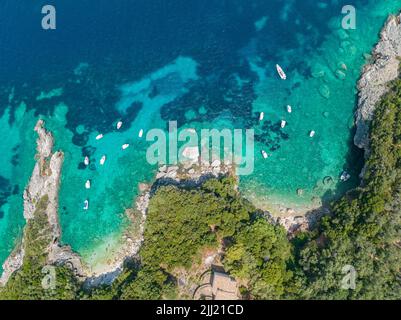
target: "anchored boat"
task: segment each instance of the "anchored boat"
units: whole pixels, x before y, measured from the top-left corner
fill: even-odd
[[[276,68],[279,75],[282,80],[286,80],[287,78],[286,74],[285,73],[281,67],[280,65],[276,64]]]
[[[104,164],[106,160],[106,156],[104,155],[103,155],[99,162],[101,164],[99,165],[104,165]]]
[[[351,177],[351,176],[347,171],[343,171],[340,177],[340,179],[343,183],[344,182],[348,181]]]

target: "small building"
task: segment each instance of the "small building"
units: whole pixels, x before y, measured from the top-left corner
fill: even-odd
[[[194,292],[193,297],[196,300],[239,300],[239,292],[237,283],[234,278],[227,274],[222,267],[217,266],[213,266],[211,270],[209,270],[202,274],[199,285]]]
[[[238,289],[236,281],[226,273],[217,272],[213,272],[211,278],[212,292],[214,300],[238,300]]]

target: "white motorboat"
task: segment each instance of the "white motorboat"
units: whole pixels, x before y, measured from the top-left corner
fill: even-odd
[[[89,206],[89,202],[90,201],[86,200],[85,199],[84,204],[83,210],[88,210]]]
[[[343,183],[344,182],[348,181],[351,177],[351,176],[347,171],[343,171],[340,177],[340,179]]]
[[[99,140],[103,138],[103,134],[100,134],[96,136],[96,140]]]
[[[138,137],[141,138],[142,138],[144,131],[145,130],[141,129],[138,134]]]
[[[88,166],[90,162],[89,157],[87,156],[84,158],[84,162],[85,166]]]
[[[280,124],[281,128],[285,128],[286,124],[287,124],[285,120],[282,120],[281,122],[281,126]]]
[[[264,118],[264,112],[261,112],[259,116],[259,121],[262,121]]]
[[[311,138],[315,136],[316,132],[313,130],[311,131],[310,131],[309,135]]]
[[[123,151],[124,150],[128,148],[129,146],[129,144],[125,144],[123,145],[122,146]]]
[[[122,127],[123,123],[122,121],[118,121],[116,127],[118,131],[121,127]]]
[[[87,180],[85,184],[85,188],[88,189],[92,188],[91,187],[91,181],[89,180]]]
[[[103,155],[100,160],[100,162],[99,160],[100,165],[104,165],[104,164],[106,160],[106,156],[104,155]]]
[[[268,158],[268,154],[265,152],[267,151],[261,150],[261,153],[264,159],[267,159]]]
[[[287,105],[287,111],[288,113],[292,113],[292,107],[289,105]]]
[[[281,67],[280,65],[276,64],[276,68],[279,75],[282,80],[286,80],[287,78],[286,74],[285,73]]]

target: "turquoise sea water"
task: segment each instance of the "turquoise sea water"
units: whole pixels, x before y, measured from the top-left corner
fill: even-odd
[[[34,166],[35,138],[32,130],[38,117],[44,117],[48,128],[54,132],[57,147],[65,152],[60,198],[60,218],[63,242],[70,245],[92,266],[105,259],[128,224],[123,210],[131,207],[138,192],[138,183],[152,181],[156,168],[147,163],[145,155],[149,143],[137,136],[140,129],[165,128],[168,120],[177,120],[180,126],[195,128],[254,128],[256,132],[255,169],[253,175],[241,177],[241,191],[261,206],[274,210],[281,207],[298,209],[311,208],[334,198],[355,185],[360,167],[360,154],[352,147],[353,115],[356,99],[356,82],[388,14],[397,12],[401,7],[399,1],[357,1],[357,30],[344,31],[340,26],[342,1],[319,2],[309,1],[212,1],[208,4],[202,1],[139,2],[122,1],[111,10],[105,0],[96,4],[87,0],[75,5],[56,1],[60,17],[57,32],[43,36],[43,31],[32,28],[33,40],[25,38],[23,25],[16,28],[17,44],[0,32],[0,38],[9,46],[1,48],[1,63],[0,133],[3,138],[0,174],[0,261],[4,261],[21,233],[24,222],[22,215],[22,193]],[[14,8],[27,19],[26,25],[35,23],[32,15],[40,6],[19,5]],[[354,177],[344,185],[338,182],[339,176],[346,168]],[[275,70],[276,62],[283,67],[288,77],[287,81],[280,80]],[[82,209],[85,198],[91,203],[88,212]],[[86,168],[82,160],[88,155],[92,164]],[[272,156],[264,160],[259,150],[265,150]],[[92,19],[86,21],[84,15],[85,9],[90,10]],[[108,158],[103,167],[98,163],[103,154]],[[90,178],[92,185],[90,190],[85,189],[85,182]],[[26,62],[28,53],[36,58],[30,64]],[[123,127],[116,131],[116,122],[123,120]],[[265,120],[259,124],[258,115],[263,111]],[[280,129],[280,120],[287,120],[286,128]],[[289,103],[294,111],[289,115],[285,109]],[[308,138],[310,130],[316,130],[316,137]],[[332,177],[333,182],[323,183],[324,177]],[[125,142],[131,144],[127,150],[120,149]],[[103,140],[94,139],[100,133],[104,134]],[[11,1],[4,8],[14,10]],[[297,195],[297,189],[303,189],[302,197]],[[47,48],[44,53],[36,47]]]

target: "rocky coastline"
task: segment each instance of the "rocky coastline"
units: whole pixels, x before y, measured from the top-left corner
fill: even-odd
[[[192,186],[198,185],[208,178],[227,174],[233,170],[232,166],[215,161],[211,164],[201,164],[193,156],[182,166],[161,166],[156,174],[155,181],[150,184],[143,183],[139,185],[140,194],[136,199],[134,208],[127,209],[125,213],[136,226],[135,232],[126,232],[122,237],[122,245],[114,252],[114,256],[107,261],[107,266],[97,273],[93,272],[90,267],[85,265],[78,254],[74,253],[70,247],[60,244],[61,232],[58,214],[58,198],[61,173],[64,159],[64,155],[62,151],[53,152],[54,140],[52,134],[45,129],[45,124],[43,120],[39,120],[34,129],[38,136],[36,143],[37,147],[36,162],[28,185],[24,191],[24,208],[23,215],[26,221],[33,219],[37,205],[42,197],[47,196],[49,201],[46,213],[50,228],[51,240],[48,245],[46,252],[49,265],[64,265],[69,267],[74,273],[77,278],[84,282],[84,286],[92,287],[104,284],[111,284],[118,275],[122,272],[124,263],[128,260],[134,259],[140,248],[143,241],[143,233],[147,210],[151,196],[157,187],[168,184]],[[3,264],[3,272],[0,278],[0,285],[4,286],[13,273],[19,270],[23,263],[25,251],[25,230],[20,242]]]
[[[70,268],[74,273],[77,278],[84,282],[88,286],[95,286],[101,284],[110,284],[121,271],[125,260],[134,257],[138,251],[143,240],[142,236],[147,207],[149,202],[150,195],[150,191],[143,192],[136,200],[136,211],[133,209],[127,209],[126,213],[128,217],[132,218],[134,211],[140,213],[139,232],[139,236],[135,237],[129,234],[124,234],[122,238],[123,242],[122,246],[118,248],[116,256],[108,261],[107,269],[98,274],[94,273],[91,268],[83,263],[80,256],[72,251],[71,246],[60,245],[61,233],[58,212],[58,201],[61,173],[64,159],[64,155],[62,151],[53,152],[54,140],[52,134],[45,129],[45,124],[43,120],[39,120],[34,129],[38,136],[37,143],[37,152],[35,158],[36,162],[29,182],[23,194],[24,202],[23,215],[27,223],[30,219],[35,219],[34,214],[40,199],[45,196],[49,199],[46,213],[50,228],[50,235],[51,240],[48,245],[46,251],[48,264],[53,265],[64,265]],[[19,243],[3,264],[3,272],[0,278],[0,286],[4,286],[14,272],[18,271],[21,267],[23,263],[25,252],[25,227],[22,238]],[[137,214],[134,218],[138,218]]]
[[[361,76],[357,86],[359,91],[358,96],[357,108],[355,114],[355,120],[356,132],[354,138],[354,144],[365,152],[365,159],[369,156],[370,152],[369,147],[369,137],[370,123],[373,119],[376,107],[383,96],[390,90],[389,83],[400,76],[401,50],[401,14],[388,18],[380,33],[380,39],[372,53],[372,61],[363,68]],[[291,234],[297,231],[310,229],[324,215],[330,214],[329,208],[321,208],[310,212],[302,216],[296,216],[289,214],[279,217],[272,217],[274,221],[282,225]],[[364,169],[360,175],[363,176]]]
[[[61,229],[59,224],[58,209],[58,197],[61,173],[64,157],[63,152],[59,151],[53,152],[54,140],[52,134],[44,129],[44,120],[39,120],[34,129],[38,136],[37,142],[37,153],[35,157],[36,161],[30,180],[23,194],[24,202],[23,215],[27,223],[30,219],[35,219],[34,214],[41,199],[46,196],[48,199],[48,204],[46,212],[51,231],[50,230],[51,240],[47,246],[48,264],[65,264],[70,266],[78,277],[84,275],[84,270],[78,255],[74,254],[69,246],[61,246],[59,241],[61,236]],[[3,272],[0,279],[0,285],[4,285],[15,271],[21,268],[25,253],[25,227],[20,244],[14,250],[6,260],[3,265]]]
[[[107,268],[99,274],[87,276],[85,280],[84,286],[88,288],[106,284],[111,284],[114,280],[122,271],[125,262],[135,259],[143,242],[144,225],[146,220],[147,210],[151,196],[159,187],[167,185],[173,185],[189,187],[195,187],[212,177],[217,177],[233,173],[233,166],[229,164],[224,164],[217,160],[210,164],[206,163],[200,163],[197,156],[191,155],[186,162],[185,160],[183,165],[174,165],[170,166],[164,165],[160,166],[152,183],[143,183],[139,184],[140,195],[136,198],[135,209],[127,209],[125,213],[129,217],[133,224],[137,225],[137,230],[133,233],[127,232],[123,237],[123,243],[118,252],[112,260],[108,262]]]
[[[135,209],[128,209],[126,214],[133,219],[138,219],[138,215],[133,212],[139,213],[138,229],[135,237],[129,234],[123,235],[123,244],[115,258],[111,261],[104,273],[94,275],[82,262],[80,256],[72,252],[71,248],[60,244],[61,233],[58,214],[58,194],[64,155],[61,151],[53,152],[54,139],[51,133],[44,128],[44,121],[38,120],[34,130],[38,133],[36,163],[30,181],[24,193],[24,217],[26,221],[33,219],[36,205],[43,196],[48,195],[49,203],[46,213],[51,229],[52,240],[49,244],[47,251],[49,263],[54,265],[61,264],[69,266],[78,278],[84,281],[89,286],[94,286],[111,283],[122,270],[125,260],[134,258],[138,252],[143,241],[144,225],[149,201],[153,192],[160,186],[169,184],[195,186],[209,178],[234,173],[234,166],[222,163],[217,160],[209,164],[199,163],[198,158],[192,150],[187,150],[189,161],[182,166],[161,166],[158,170],[153,184],[141,184],[139,187],[141,194],[136,198]],[[354,144],[365,151],[365,156],[369,156],[369,125],[373,117],[376,105],[384,94],[389,90],[388,83],[398,77],[401,53],[401,15],[389,17],[380,35],[380,41],[373,50],[372,63],[365,66],[358,84],[359,95],[357,108],[355,116],[356,133],[354,139]],[[266,215],[271,221],[283,225],[290,234],[302,229],[307,229],[318,220],[322,213],[321,209],[303,216],[272,217],[267,211]],[[20,242],[4,263],[3,272],[0,278],[0,285],[4,285],[15,271],[21,268],[24,257],[25,236]]]
[[[355,114],[355,120],[356,132],[354,138],[354,144],[365,151],[365,158],[369,157],[369,137],[370,123],[373,119],[375,110],[377,105],[381,99],[390,89],[388,84],[400,76],[401,50],[401,14],[388,18],[380,33],[380,40],[372,51],[372,62],[364,66],[360,79],[357,86],[359,91],[358,96],[357,108]],[[291,234],[299,230],[307,230],[314,226],[321,217],[330,213],[329,209],[324,207],[309,212],[305,215],[301,216],[296,216],[289,214],[280,217],[272,218],[278,223],[282,225]],[[364,169],[360,175],[363,175]]]
[[[388,84],[399,76],[399,70],[401,54],[401,13],[397,16],[390,16],[380,34],[380,40],[374,49],[372,55],[373,61],[364,67],[361,78],[358,83],[359,96],[357,109],[355,115],[356,133],[354,139],[354,144],[365,151],[365,157],[369,156],[369,124],[373,118],[375,109],[377,104],[383,96],[388,92],[389,88]]]

